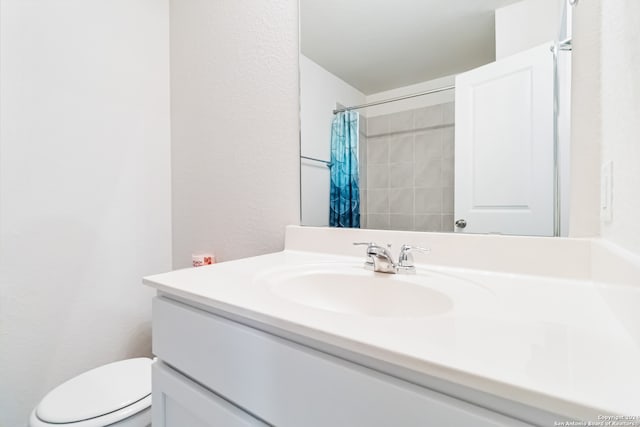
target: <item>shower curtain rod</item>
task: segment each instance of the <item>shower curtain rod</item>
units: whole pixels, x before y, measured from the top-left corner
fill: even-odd
[[[312,157],[305,156],[301,155],[300,157],[303,159],[322,163],[329,167],[331,166],[331,162],[329,161],[324,160]]]
[[[336,113],[359,109],[389,103],[407,99],[413,98],[426,95],[455,89],[455,85],[443,87],[409,95],[401,96],[385,100],[377,101],[360,105],[353,106],[341,108],[333,110],[333,114],[338,114]]]

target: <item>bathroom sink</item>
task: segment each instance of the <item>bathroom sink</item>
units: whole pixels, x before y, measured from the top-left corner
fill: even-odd
[[[267,275],[262,279],[268,282],[270,291],[279,297],[292,302],[317,309],[341,313],[377,317],[416,317],[431,316],[447,312],[453,308],[453,300],[444,293],[429,285],[429,278],[422,275],[409,275],[376,273],[366,270],[361,265],[327,264],[325,265],[313,265],[282,270]]]

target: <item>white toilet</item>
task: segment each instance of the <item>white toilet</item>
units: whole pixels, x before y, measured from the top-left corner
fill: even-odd
[[[57,387],[47,394],[33,411],[30,418],[30,427],[102,427],[107,426],[130,427],[147,427],[151,425],[151,368],[152,360],[148,358],[134,358],[111,363],[91,370],[75,377]]]

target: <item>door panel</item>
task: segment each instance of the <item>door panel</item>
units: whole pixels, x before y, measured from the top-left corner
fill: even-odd
[[[553,164],[554,160],[553,123],[553,55],[550,50],[551,42],[456,76],[455,189],[455,220],[465,219],[466,228],[455,227],[458,232],[553,236]]]
[[[153,393],[153,402],[152,409],[153,419],[152,426],[157,427],[268,427],[266,424],[197,384],[160,362],[154,362],[152,369]]]

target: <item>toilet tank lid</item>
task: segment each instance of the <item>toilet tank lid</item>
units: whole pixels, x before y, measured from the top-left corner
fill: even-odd
[[[127,407],[143,399],[151,394],[151,368],[152,360],[148,358],[133,358],[104,365],[79,375],[62,384],[47,394],[38,405],[36,412],[38,419],[50,423],[72,423],[102,416]]]

